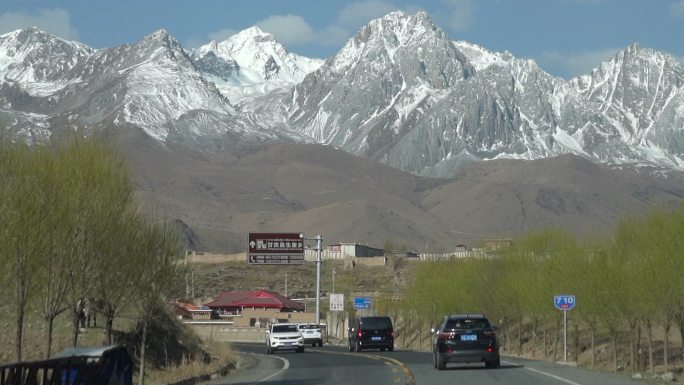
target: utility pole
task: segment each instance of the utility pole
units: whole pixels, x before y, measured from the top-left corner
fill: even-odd
[[[285,297],[288,297],[288,276],[286,272],[285,275]]]
[[[322,245],[323,237],[319,234],[314,238],[305,238],[304,234],[300,234],[300,238],[304,240],[316,240],[316,247],[315,249],[317,253],[316,262],[316,313],[315,318],[316,324],[320,324],[320,299],[321,273],[322,251]]]
[[[332,269],[332,293],[335,293],[335,278],[336,272],[334,266]]]
[[[317,268],[317,273],[316,294],[316,324],[320,324],[320,282],[321,260],[322,244],[323,238],[319,233],[316,237],[317,244],[316,242],[317,258],[316,262]]]

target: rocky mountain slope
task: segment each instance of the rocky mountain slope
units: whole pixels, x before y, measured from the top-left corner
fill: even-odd
[[[658,204],[669,208],[681,199],[684,143],[684,66],[669,54],[633,44],[588,74],[569,80],[553,77],[531,60],[517,58],[509,52],[494,52],[472,43],[452,40],[424,13],[393,12],[364,26],[338,53],[324,61],[289,54],[271,35],[252,27],[230,38],[189,51],[163,29],[130,44],[98,50],[29,28],[0,36],[0,125],[10,138],[31,143],[48,142],[75,135],[102,135],[119,144],[134,168],[140,197],[152,210],[182,225],[191,247],[201,250],[240,251],[247,232],[258,230],[320,232],[331,242],[366,242],[380,247],[386,241],[435,252],[457,243],[473,244],[485,237],[508,237],[543,226],[562,226],[584,237],[607,231],[621,217]]]
[[[253,26],[221,42],[212,42],[193,51],[187,51],[165,31],[158,31],[131,45],[99,50],[53,37],[33,28],[0,36],[0,118],[14,136],[30,141],[48,140],[52,134],[77,129],[116,135],[119,130],[139,129],[162,143],[181,143],[203,151],[216,151],[258,143],[290,141],[327,144],[415,174],[450,178],[462,164],[481,159],[539,159],[570,153],[601,163],[651,163],[678,170],[682,170],[684,114],[684,66],[670,54],[634,45],[623,50],[588,74],[568,81],[549,75],[532,60],[520,59],[507,52],[493,52],[471,43],[451,40],[425,13],[393,12],[364,26],[339,52],[324,62],[289,53],[270,35]]]
[[[460,164],[477,159],[517,158],[536,159],[572,153],[603,163],[651,162],[681,169],[681,149],[676,138],[682,130],[681,88],[684,81],[682,64],[670,55],[636,46],[629,47],[589,75],[568,81],[553,77],[538,67],[534,61],[518,59],[509,53],[497,53],[467,42],[453,42],[423,13],[412,15],[396,12],[372,22],[357,33],[342,50],[297,86],[293,94],[289,120],[291,125],[317,140],[416,174],[451,176]]]
[[[313,59],[287,52],[272,34],[267,33],[256,27],[251,27],[236,34],[224,41],[219,42],[213,41],[192,52],[192,57],[197,68],[216,84],[223,94],[227,96],[232,103],[243,105],[247,108],[254,98],[280,88],[286,88],[300,82],[306,75],[319,67],[323,61],[319,59]]]

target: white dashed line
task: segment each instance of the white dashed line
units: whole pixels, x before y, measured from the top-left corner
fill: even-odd
[[[558,381],[563,382],[570,385],[581,385],[581,384],[559,376],[526,366],[523,366],[523,368],[532,371],[536,373],[541,374],[554,379]],[[501,361],[507,364],[519,366],[519,364],[514,363],[505,361]]]

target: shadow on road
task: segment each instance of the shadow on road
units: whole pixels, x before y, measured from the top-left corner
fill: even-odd
[[[314,385],[323,383],[326,379],[271,379],[273,380],[268,380],[264,382],[257,382],[259,384],[267,384],[276,383],[279,385]],[[238,383],[230,383],[230,385],[254,385],[255,382],[240,382]]]
[[[487,368],[483,366],[475,366],[475,364],[471,365],[463,365],[449,364],[444,370],[464,371],[473,370],[494,371],[501,370],[514,369],[523,368],[525,365],[505,364],[501,364],[500,368],[494,369]]]

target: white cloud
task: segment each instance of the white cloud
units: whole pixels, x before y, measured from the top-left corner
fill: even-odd
[[[238,32],[238,31],[229,28],[225,28],[218,31],[210,33],[209,36],[210,39],[219,42],[223,41],[227,39]]]
[[[364,25],[372,19],[378,18],[398,9],[397,6],[388,2],[371,0],[372,1],[358,2],[350,4],[340,11],[337,18],[337,25],[342,27],[353,28],[358,28]]]
[[[313,42],[316,38],[316,34],[311,27],[302,16],[290,14],[285,15],[273,15],[256,23],[259,28],[274,35],[278,41],[285,45],[295,45]]]
[[[239,32],[239,31],[229,28],[225,28],[223,29],[209,33],[206,38],[201,37],[193,36],[186,39],[183,46],[192,49],[196,49],[208,43],[207,39],[212,40],[219,42],[223,41],[227,39],[235,34]]]
[[[272,15],[262,20],[258,21],[255,25],[267,32],[274,34],[277,40],[288,47],[315,44],[321,46],[341,46],[356,33],[358,29],[372,20],[383,16],[393,11],[400,10],[413,13],[423,9],[419,6],[410,4],[403,6],[399,6],[390,1],[378,0],[355,1],[345,6],[338,13],[334,21],[327,26],[317,30],[312,27],[302,16],[293,14],[279,15]],[[437,16],[456,31],[468,30],[474,21],[474,14],[475,6],[473,0],[442,0],[445,8],[431,13],[444,16]],[[216,38],[221,31],[210,34],[211,39],[218,40],[225,40],[229,35],[220,38]],[[187,43],[193,43],[189,46],[199,46],[197,39],[192,39]],[[226,29],[231,34],[237,32],[230,29]]]
[[[34,26],[46,32],[68,40],[78,40],[78,31],[71,25],[69,13],[65,9],[56,8],[54,9],[44,9],[40,10],[35,13],[20,12],[7,12],[0,14],[0,33],[5,33],[20,29]]]
[[[449,9],[446,21],[450,27],[456,31],[464,31],[470,28],[474,21],[474,16],[475,6],[471,0],[445,0],[443,1]]]
[[[288,47],[309,44],[315,44],[325,46],[341,45],[355,33],[357,29],[374,19],[401,8],[389,2],[380,0],[370,0],[351,3],[340,10],[335,20],[329,25],[316,31],[302,16],[293,14],[279,15],[272,15],[255,23],[261,29],[274,35],[278,41]],[[225,29],[209,34],[210,39],[220,41],[224,40],[238,31],[230,29]],[[187,40],[186,44],[191,47],[197,47],[204,43],[195,38]]]
[[[601,62],[610,60],[619,50],[619,48],[606,48],[601,50],[570,53],[552,52],[544,52],[536,57],[536,60],[543,69],[557,76],[561,76],[567,78],[585,74],[589,74],[591,70],[599,66]]]
[[[670,5],[669,10],[671,16],[674,17],[684,17],[684,0],[679,0],[674,3]]]

